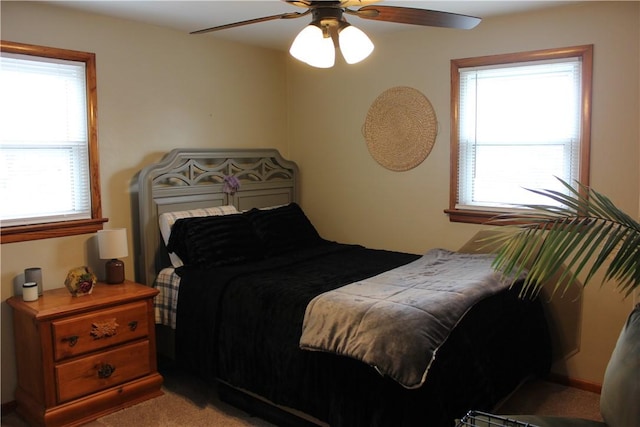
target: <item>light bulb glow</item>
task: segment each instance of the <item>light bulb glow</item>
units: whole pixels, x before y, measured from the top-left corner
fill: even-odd
[[[341,30],[339,34],[339,41],[340,49],[345,60],[349,64],[354,64],[363,60],[369,56],[374,49],[374,45],[366,34],[361,30],[351,25],[349,25]]]
[[[314,25],[310,25],[306,27],[297,35],[292,44],[289,51],[293,57],[314,67],[321,68],[329,68],[333,66],[335,61],[335,49],[331,37],[324,37],[322,29]]]

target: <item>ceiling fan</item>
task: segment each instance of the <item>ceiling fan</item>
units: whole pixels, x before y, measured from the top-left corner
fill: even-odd
[[[406,7],[373,5],[380,0],[343,0],[339,1],[299,0],[281,0],[292,5],[307,9],[303,12],[290,12],[211,27],[191,32],[191,34],[200,34],[268,21],[282,19],[296,19],[311,14],[312,22],[302,30],[294,40],[289,51],[295,58],[315,67],[324,68],[333,67],[335,60],[335,49],[339,47],[346,62],[350,64],[362,61],[373,51],[374,45],[364,32],[348,23],[345,18],[345,14],[365,19],[397,23],[460,29],[471,29],[480,23],[481,19],[476,17],[446,12]],[[352,7],[360,7],[357,9],[349,9]]]

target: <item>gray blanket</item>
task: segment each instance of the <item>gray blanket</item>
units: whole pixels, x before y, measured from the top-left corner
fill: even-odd
[[[301,349],[329,352],[358,359],[376,368],[381,374],[389,376],[406,388],[416,388],[422,385],[439,348],[446,340],[452,330],[466,313],[475,303],[508,287],[513,282],[500,277],[491,267],[493,256],[457,253],[441,249],[433,249],[416,261],[365,280],[353,283],[315,297],[306,308],[300,344]]]

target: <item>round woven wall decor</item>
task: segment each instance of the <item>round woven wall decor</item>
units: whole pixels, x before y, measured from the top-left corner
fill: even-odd
[[[382,166],[392,171],[404,171],[414,168],[426,159],[434,145],[437,132],[437,125],[436,116],[430,101],[419,91],[413,88],[400,86],[391,88],[383,92],[377,97],[369,108],[363,128],[363,133],[371,156]]]

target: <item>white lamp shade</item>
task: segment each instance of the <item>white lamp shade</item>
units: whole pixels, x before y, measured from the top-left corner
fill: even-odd
[[[339,41],[340,49],[345,60],[349,64],[354,64],[363,60],[369,56],[374,49],[374,45],[366,34],[361,30],[351,25],[341,30],[339,34]]]
[[[126,228],[121,228],[119,229],[101,230],[97,232],[99,255],[101,259],[114,259],[128,256],[128,250]]]
[[[314,25],[308,25],[297,35],[292,44],[289,51],[293,57],[314,67],[321,68],[329,68],[333,66],[335,62],[335,49],[331,37],[324,37],[322,29]]]

